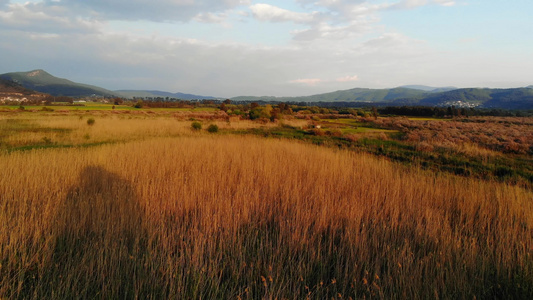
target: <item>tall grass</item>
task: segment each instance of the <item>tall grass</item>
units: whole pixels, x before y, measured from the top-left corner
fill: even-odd
[[[517,187],[430,173],[404,167],[370,156],[291,142],[249,137],[200,135],[191,137],[159,138],[87,149],[52,149],[0,155],[0,297],[15,298],[287,298],[291,299],[358,298],[531,298],[533,294],[533,192]]]

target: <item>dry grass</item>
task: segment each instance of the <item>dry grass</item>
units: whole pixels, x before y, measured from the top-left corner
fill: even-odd
[[[156,138],[86,149],[51,149],[0,155],[0,297],[15,298],[269,298],[312,299],[360,297],[417,299],[436,298],[529,298],[533,295],[533,192],[496,183],[437,175],[403,167],[366,155],[328,149],[292,142],[247,137],[195,135],[176,137],[160,137],[171,132],[172,124],[155,133],[136,123],[122,120],[144,134],[155,134]],[[114,119],[97,119],[93,131],[99,126],[118,124]],[[101,135],[113,134],[111,129]]]
[[[265,124],[237,118],[221,119],[218,113],[198,112],[148,112],[144,111],[134,112],[95,111],[87,112],[68,111],[63,113],[44,113],[37,111],[35,112],[14,112],[7,114],[0,114],[0,148],[12,148],[39,145],[49,146],[54,145],[63,145],[76,146],[80,145],[131,141],[157,137],[172,137],[192,135],[191,129],[191,120],[198,118],[203,124],[205,129],[210,124],[215,124],[222,130],[239,130],[255,128],[270,128],[279,126],[279,123],[269,122]],[[302,127],[307,125],[308,121],[295,119],[283,120],[284,124],[296,127]],[[90,119],[94,119],[94,125],[90,126],[86,122]]]

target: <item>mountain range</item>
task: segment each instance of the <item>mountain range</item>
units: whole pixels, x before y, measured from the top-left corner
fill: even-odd
[[[117,95],[113,92],[96,86],[78,83],[65,79],[56,77],[43,70],[34,70],[29,72],[18,72],[2,74],[0,76],[1,79],[12,81],[19,84],[25,88],[39,92],[49,94],[55,96],[69,96],[73,97],[92,96],[94,95],[111,97]]]
[[[401,87],[389,89],[366,89],[358,88],[302,97],[265,97],[243,96],[232,98],[232,100],[239,101],[257,101],[304,102],[308,103],[319,102],[358,102],[361,104],[370,104],[396,106],[412,105],[435,106],[448,107],[446,106],[512,109],[521,109],[526,110],[533,109],[533,87],[505,89],[473,88],[466,88],[447,90],[450,88],[442,88],[446,91],[439,91],[441,88],[429,89],[418,89]]]
[[[267,101],[290,102],[304,102],[308,103],[319,102],[326,103],[337,102],[398,106],[409,105],[471,107],[488,108],[517,109],[533,109],[533,85],[522,88],[500,89],[477,88],[433,87],[418,85],[408,85],[389,89],[379,89],[357,88],[301,97],[243,96],[230,98],[235,101]],[[27,92],[34,91],[59,96],[83,97],[94,96],[135,98],[133,97],[192,100],[197,99],[218,99],[214,97],[180,93],[174,93],[152,90],[128,90],[112,91],[96,86],[78,83],[65,79],[56,77],[43,70],[36,70],[28,72],[19,72],[0,74],[0,91],[18,89],[23,89]]]
[[[137,97],[148,98],[161,98],[178,99],[185,100],[206,99],[218,99],[210,96],[203,96],[191,94],[181,93],[172,93],[163,91],[151,90],[119,90],[114,92],[119,93],[122,97],[131,98]]]

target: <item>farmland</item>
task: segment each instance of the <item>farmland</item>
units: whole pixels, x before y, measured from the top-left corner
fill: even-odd
[[[416,299],[439,298],[533,298],[533,120],[529,118],[509,118],[423,119],[325,114],[288,114],[273,120],[248,120],[217,109],[137,109],[107,106],[99,109],[4,108],[0,115],[0,298],[206,298],[277,299],[386,298]],[[207,132],[208,125],[216,125],[218,131]],[[199,122],[202,128],[192,129],[191,122]]]

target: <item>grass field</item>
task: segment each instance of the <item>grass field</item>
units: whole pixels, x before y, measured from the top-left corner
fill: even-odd
[[[533,193],[531,189],[503,182],[428,170],[416,166],[392,162],[388,156],[368,154],[363,146],[373,149],[372,141],[381,142],[382,151],[393,151],[384,144],[396,142],[389,138],[372,140],[372,134],[357,140],[314,132],[306,120],[284,120],[282,125],[241,120],[228,121],[199,112],[194,115],[203,125],[203,130],[191,130],[190,112],[128,113],[66,112],[7,112],[0,115],[0,238],[0,298],[40,299],[91,298],[313,299],[370,298],[393,299],[533,298]],[[208,124],[217,124],[221,132],[212,135],[205,130]],[[344,147],[328,147],[343,142]]]
[[[84,103],[72,105],[66,105],[56,104],[48,106],[41,106],[24,105],[23,108],[32,111],[39,111],[44,109],[51,109],[55,111],[106,111],[115,110],[119,111],[121,110],[138,111],[142,109],[127,105],[118,105],[99,103],[89,102]],[[196,107],[194,108],[149,108],[150,111],[185,111],[208,112],[212,112],[217,110],[216,108],[208,107]],[[2,109],[7,110],[19,110],[21,106],[2,106]]]

